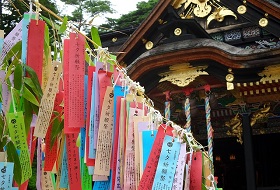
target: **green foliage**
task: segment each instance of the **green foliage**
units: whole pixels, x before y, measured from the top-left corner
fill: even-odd
[[[64,120],[61,121],[61,123],[59,117],[57,117],[53,120],[52,124],[51,139],[51,148],[54,144],[55,140],[57,140],[57,138],[62,131],[64,126]]]
[[[75,6],[75,10],[72,13],[72,15],[68,15],[69,20],[73,21],[75,24],[78,30],[84,29],[85,31],[88,27],[88,23],[89,25],[90,20],[94,19],[97,15],[105,13],[113,13],[114,11],[111,7],[111,2],[107,0],[78,0],[80,1],[72,0],[60,0],[63,2],[67,4]]]
[[[5,1],[1,0],[2,4],[0,8],[0,28],[1,30],[5,30],[5,33],[8,34],[16,25],[22,18],[19,14],[23,15],[24,13],[29,11],[29,7],[28,7],[23,4],[23,0],[13,0]],[[54,0],[40,0],[40,3],[55,13],[59,13],[58,12],[57,6]],[[41,13],[43,16],[50,17],[50,16],[47,12],[43,12]],[[15,9],[10,2],[11,2],[17,7],[18,11],[16,10]],[[28,4],[29,1],[25,0],[24,2],[25,2]]]
[[[148,2],[142,1],[137,4],[137,10],[129,12],[130,13],[126,14],[123,15],[118,19],[107,18],[107,24],[100,25],[102,29],[102,26],[104,31],[104,27],[105,28],[118,30],[127,28],[132,27],[138,27],[141,23],[144,19],[145,20],[155,6],[158,2],[160,0],[149,0]]]
[[[101,44],[100,35],[99,37],[98,29],[94,27],[92,27],[91,30],[91,36],[93,41],[95,42],[94,47],[97,49],[99,45],[101,48],[102,45]]]
[[[14,172],[14,180],[15,180],[17,184],[21,184],[22,172],[19,158],[16,148],[12,142],[11,141],[7,143],[6,147],[7,151],[6,150],[7,154],[7,158],[8,162],[13,162],[14,164],[14,171],[18,171],[16,172]]]

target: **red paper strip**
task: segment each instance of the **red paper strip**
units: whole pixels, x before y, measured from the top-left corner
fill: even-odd
[[[42,76],[43,58],[44,42],[44,38],[45,22],[41,20],[31,20],[29,24],[28,33],[27,55],[27,65],[34,69],[38,77],[40,84],[42,83]]]
[[[202,157],[202,153],[200,152],[194,152],[193,154],[191,166],[190,175],[190,190],[193,190],[202,189]]]
[[[69,65],[68,69],[69,73],[68,93],[64,95],[68,96],[69,105],[68,103],[69,124],[68,122],[70,128],[80,128],[85,126],[84,111],[84,86],[85,64],[85,39],[83,35],[74,33],[70,33],[69,50]]]
[[[112,86],[112,82],[111,77],[113,73],[101,70],[98,71],[99,86],[99,90],[100,104],[98,105],[102,106],[103,105],[104,97],[104,96],[106,92],[107,86]],[[101,107],[99,111],[99,115],[101,111]]]
[[[64,132],[65,134],[72,133],[78,133],[80,132],[80,128],[69,128],[69,96],[67,95],[69,92],[69,45],[70,41],[71,40],[67,39],[65,40],[64,41],[64,46],[63,63],[63,67],[64,75],[63,73],[64,81]]]
[[[45,139],[46,147],[44,167],[44,171],[52,171],[58,155],[57,156],[58,145],[57,140],[55,140],[53,145],[51,148],[51,132],[53,128],[53,125],[52,125],[50,126],[49,126]],[[60,113],[61,113],[62,109],[62,108],[61,104],[63,99],[63,92],[59,92],[56,96],[54,104],[54,110]],[[51,120],[55,119],[54,118],[54,115],[53,115]]]
[[[101,70],[98,71],[99,95],[99,112],[98,112],[94,115],[98,118],[98,122],[99,121],[102,108],[101,108],[103,104],[104,97],[106,92],[107,86],[112,86],[112,82],[111,77],[113,73]],[[99,123],[96,125],[94,125],[94,149],[98,148],[97,147],[97,143],[99,127]]]
[[[161,150],[165,135],[173,136],[172,135],[172,128],[168,126],[166,129],[166,131],[163,129],[167,126],[163,124],[159,127],[151,152],[144,171],[138,187],[139,190],[151,190],[152,188],[155,175],[158,163],[159,158],[160,156]]]
[[[55,162],[57,157],[57,140],[55,140],[52,147],[51,146],[51,132],[54,126],[52,124],[50,127],[49,125],[48,131],[46,135],[45,141],[46,145],[46,154],[44,167],[44,171],[52,171]],[[53,120],[53,117],[52,118]]]
[[[95,164],[95,160],[89,158],[89,133],[90,117],[92,96],[92,92],[93,76],[93,72],[95,71],[95,67],[93,66],[89,66],[88,69],[88,88],[87,99],[88,101],[87,106],[87,111],[86,128],[86,165],[89,166],[94,166]]]
[[[114,135],[113,153],[113,157],[111,165],[112,173],[112,189],[114,189],[115,182],[116,176],[117,159],[118,150],[119,134],[119,123],[120,117],[121,99],[122,97],[118,96],[120,97],[117,97],[116,119]]]
[[[66,144],[67,152],[68,170],[68,174],[69,186],[71,190],[77,190],[81,189],[80,164],[79,155],[79,151],[77,146],[76,145],[76,141],[78,137],[78,133],[74,133],[76,134],[66,134]]]

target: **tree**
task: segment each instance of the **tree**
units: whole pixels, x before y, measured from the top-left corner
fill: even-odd
[[[155,6],[158,2],[160,0],[149,0],[148,2],[142,1],[138,3],[137,4],[137,10],[129,12],[130,13],[122,15],[119,19],[117,19],[107,18],[107,23],[102,25],[101,24],[101,29],[104,28],[112,29],[117,30],[123,29],[131,27],[136,27],[140,25],[143,20],[145,20]]]
[[[111,7],[111,2],[107,0],[78,0],[80,1],[74,0],[60,0],[63,2],[69,5],[71,5],[75,6],[75,10],[73,11],[71,16],[68,16],[69,20],[75,22],[77,29],[80,30],[84,27],[83,29],[86,29],[86,25],[91,22],[92,18],[93,19],[100,14],[107,13],[113,13],[114,11]]]
[[[5,30],[5,34],[8,34],[16,25],[22,18],[23,13],[29,11],[29,5],[28,7],[29,2],[28,0],[22,1],[24,0],[12,0],[6,1],[0,0],[0,6],[1,4],[0,13],[0,28],[1,30]],[[40,3],[55,13],[59,13],[56,5],[54,1],[52,0],[40,0]],[[41,14],[47,17],[51,17],[45,12],[41,12]]]

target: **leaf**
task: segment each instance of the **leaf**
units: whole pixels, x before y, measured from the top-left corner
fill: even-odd
[[[60,134],[64,127],[64,120],[62,120],[59,124],[59,119],[57,118],[58,119],[54,120],[51,133],[51,147],[53,146],[56,139],[59,134]]]
[[[39,103],[35,96],[32,94],[26,86],[24,86],[23,89],[22,96],[27,100],[37,106],[39,106]]]
[[[68,20],[66,16],[65,18],[64,16],[63,21],[58,31],[58,34],[61,34],[65,32],[67,28],[67,26]]]
[[[80,132],[76,141],[76,146],[79,148],[81,145],[81,134]]]
[[[22,173],[22,171],[19,158],[17,151],[13,143],[10,141],[7,145],[6,150],[7,148],[7,158],[8,162],[13,162],[14,164],[14,171],[17,171],[15,172],[14,173],[14,179],[18,185],[21,185]]]
[[[30,77],[34,84],[36,89],[37,90],[39,95],[38,98],[41,99],[43,95],[43,93],[38,79],[37,75],[34,70],[30,67],[26,65],[24,65],[25,68],[27,72],[30,76]]]
[[[26,84],[29,88],[33,90],[34,94],[38,97],[40,97],[40,94],[34,84],[31,78],[25,77],[24,80],[24,84]]]
[[[94,64],[92,60],[91,61],[92,57],[92,55],[91,57],[87,51],[85,51],[85,61],[91,66],[95,65]],[[91,51],[91,49],[87,41],[86,41],[85,45],[86,49],[87,50]]]
[[[14,88],[20,91],[22,87],[22,81],[23,71],[22,66],[23,65],[19,64],[17,65],[16,66],[16,67],[14,71]]]
[[[39,110],[39,106],[37,106],[31,103],[31,106],[36,115],[38,115]]]
[[[3,63],[3,64],[7,65],[9,60],[11,60],[12,57],[16,55],[17,52],[21,51],[22,43],[22,41],[18,41],[20,42],[16,43],[6,55],[4,58]]]
[[[42,18],[45,22],[56,30],[59,30],[60,26],[59,28],[59,25],[47,18],[41,15]]]
[[[21,54],[21,52],[17,52],[15,56],[13,57],[13,61],[10,63],[8,68],[7,71],[5,78],[5,80],[7,80],[13,72],[15,67],[16,67],[16,65],[20,64],[19,61]]]
[[[25,99],[24,100],[24,120],[25,124],[26,136],[28,136],[28,132],[29,132],[33,116],[33,110],[30,102]]]
[[[44,40],[44,50],[45,60],[48,60],[49,52],[49,29],[47,25],[45,25]]]
[[[20,94],[18,90],[14,88],[11,88],[12,100],[10,108],[10,112],[19,111],[20,109],[19,110],[20,106]],[[16,110],[13,109],[15,108]]]
[[[94,27],[92,27],[91,30],[91,36],[93,41],[95,42],[94,46],[97,50],[98,47],[102,47],[102,46],[100,38],[98,31],[98,29]]]

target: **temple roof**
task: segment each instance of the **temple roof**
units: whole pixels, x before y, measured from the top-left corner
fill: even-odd
[[[192,105],[192,116],[198,132],[196,135],[205,135],[204,130],[205,123],[203,117],[204,108],[202,99],[205,95],[205,86],[210,86],[212,95],[211,106],[213,112],[214,128],[221,127],[218,134],[222,137],[227,129],[222,127],[233,115],[241,111],[245,107],[253,112],[259,109],[267,102],[274,106],[273,113],[280,116],[280,107],[277,103],[280,99],[280,39],[280,10],[279,1],[263,0],[230,1],[226,0],[208,0],[204,1],[194,0],[190,1],[178,0],[159,0],[158,4],[153,9],[147,19],[134,31],[130,29],[125,30],[126,35],[114,32],[103,35],[114,52],[123,52],[117,55],[118,62],[126,68],[131,79],[138,81],[145,88],[145,92],[152,100],[156,108],[164,113],[164,101],[172,99],[171,105],[173,121],[185,123],[183,101],[186,96],[186,89],[192,89],[191,97]],[[224,113],[222,119],[220,112]],[[262,122],[257,124],[262,127]],[[114,38],[114,42],[109,40]]]

